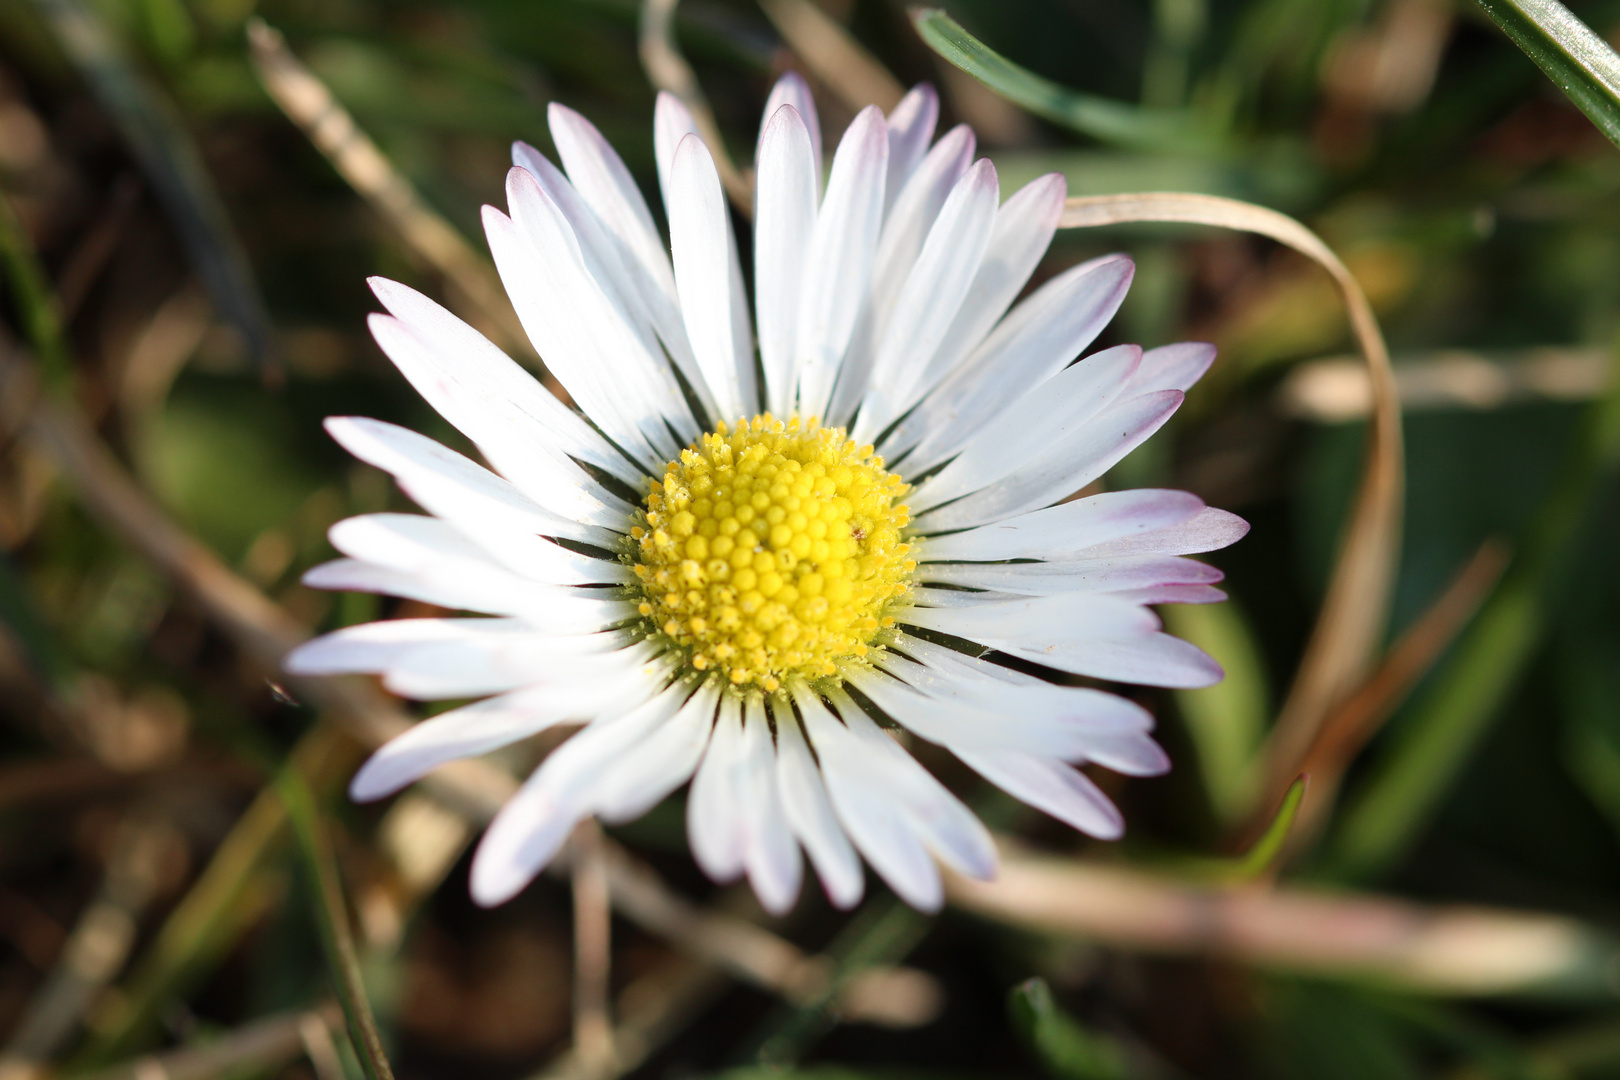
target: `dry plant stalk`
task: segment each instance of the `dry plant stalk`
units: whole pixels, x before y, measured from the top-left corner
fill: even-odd
[[[1134,222],[1177,222],[1212,226],[1264,235],[1308,256],[1329,273],[1340,290],[1354,335],[1368,367],[1373,395],[1373,413],[1358,495],[1341,539],[1327,594],[1289,693],[1262,756],[1266,791],[1282,791],[1297,773],[1296,765],[1316,736],[1328,712],[1357,688],[1372,661],[1387,619],[1400,541],[1404,486],[1404,458],[1399,402],[1387,348],[1366,295],[1341,260],[1311,231],[1293,218],[1260,206],[1216,196],[1179,193],[1140,193],[1068,199],[1059,227],[1088,227]]]
[[[21,1080],[44,1075],[47,1064],[69,1043],[98,996],[123,967],[134,945],[140,921],[157,890],[163,861],[182,841],[149,800],[136,807],[118,828],[99,895],[83,910],[42,986],[34,995],[0,1055],[0,1079]]]
[[[594,819],[587,819],[576,825],[571,841],[572,896],[574,911],[574,1008],[573,1041],[576,1054],[589,1070],[602,1073],[611,1068],[615,1055],[609,1006],[611,950],[611,900],[601,829]]]
[[[639,36],[639,54],[650,81],[656,88],[673,94],[686,106],[713,159],[723,186],[734,205],[745,214],[751,215],[753,203],[753,178],[751,173],[739,169],[730,157],[712,110],[691,67],[681,54],[674,40],[674,15],[679,0],[645,0],[642,7]]]
[[[794,53],[804,61],[806,67],[851,109],[857,111],[873,103],[888,113],[904,97],[905,89],[883,64],[856,41],[844,27],[809,0],[760,0],[762,9]]]
[[[494,327],[505,346],[533,355],[528,339],[493,269],[444,218],[432,210],[318,78],[289,51],[281,34],[257,18],[247,24],[251,59],[263,85],[290,120],[300,128],[357,193],[367,200],[417,253],[438,271],[478,309],[484,329]]]
[[[996,881],[980,882],[949,874],[948,894],[955,905],[979,915],[1034,931],[1151,953],[1210,955],[1277,970],[1360,977],[1407,990],[1458,996],[1492,995],[1531,991],[1585,979],[1605,979],[1604,992],[1614,993],[1602,973],[1615,948],[1575,919],[1468,906],[1429,906],[1364,894],[1330,893],[1266,885],[1205,887],[1138,870],[1028,853],[1001,837],[1002,866]]]
[[[325,1035],[327,1046],[331,1046],[331,1029],[342,1022],[342,1012],[334,1002],[314,1010],[268,1017],[236,1028],[205,1046],[143,1057],[124,1065],[89,1074],[82,1080],[208,1080],[242,1071],[269,1072],[296,1059],[301,1054],[310,1054],[320,1080],[331,1080],[329,1073],[322,1071],[321,1052],[310,1053],[311,1040],[317,1030]]]
[[[1308,844],[1327,822],[1341,781],[1351,762],[1471,620],[1493,589],[1510,561],[1506,544],[1490,539],[1484,543],[1433,605],[1399,638],[1364,684],[1327,716],[1296,769],[1312,777],[1312,794],[1302,807],[1290,838],[1290,847],[1297,850]]]
[[[588,1062],[575,1046],[564,1050],[535,1075],[532,1080],[613,1080],[639,1067],[661,1046],[677,1035],[722,994],[729,983],[722,972],[710,966],[676,953],[626,987],[615,1000],[614,1011],[621,1019],[612,1032],[615,1055],[605,1066]]]

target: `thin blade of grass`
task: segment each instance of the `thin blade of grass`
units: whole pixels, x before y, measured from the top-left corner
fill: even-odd
[[[250,355],[267,368],[273,363],[268,320],[249,262],[194,142],[171,104],[131,63],[93,6],[80,0],[35,0],[67,55],[80,70],[136,158],[158,198],[172,218],[199,279],[206,285],[218,310],[241,333]]]
[[[1387,348],[1366,295],[1344,264],[1313,232],[1291,217],[1258,205],[1214,196],[1180,193],[1140,193],[1068,199],[1060,227],[1089,227],[1134,222],[1173,222],[1212,226],[1264,235],[1308,256],[1328,272],[1339,289],[1355,339],[1368,366],[1373,396],[1373,413],[1357,496],[1343,532],[1323,605],[1275,727],[1262,754],[1274,790],[1294,776],[1287,768],[1302,757],[1329,710],[1354,690],[1372,661],[1387,620],[1399,550],[1404,492],[1404,456],[1399,403]]]
[[[1516,686],[1542,640],[1550,618],[1551,597],[1568,552],[1588,518],[1599,486],[1620,467],[1620,378],[1616,378],[1607,397],[1589,406],[1563,472],[1536,516],[1533,529],[1487,603],[1461,641],[1433,689],[1420,702],[1341,819],[1329,866],[1336,874],[1351,879],[1372,878],[1390,867],[1417,837]]]
[[[4,267],[15,307],[30,345],[38,359],[44,383],[54,392],[65,392],[72,387],[72,370],[56,300],[43,268],[9,199],[0,196],[0,264]]]
[[[1220,683],[1202,690],[1175,690],[1176,707],[1194,745],[1202,785],[1218,820],[1231,825],[1251,813],[1259,794],[1254,774],[1255,754],[1263,739],[1271,714],[1266,675],[1254,635],[1240,608],[1231,600],[1222,604],[1166,605],[1160,612],[1170,632],[1198,646],[1220,663],[1227,674]]]
[[[303,777],[293,767],[282,771],[275,782],[303,856],[315,902],[315,912],[332,977],[355,1046],[368,1080],[394,1080],[366,992],[334,856],[320,820],[316,801]]]
[[[1478,0],[1479,6],[1530,59],[1551,79],[1609,140],[1620,147],[1620,55],[1558,0]]]
[[[1233,876],[1235,880],[1254,880],[1273,872],[1282,854],[1291,831],[1299,815],[1309,784],[1309,776],[1301,775],[1290,786],[1271,822],[1250,849],[1233,863]]]
[[[1184,111],[1134,106],[1063,87],[1020,66],[986,46],[943,11],[935,8],[913,8],[910,12],[914,26],[925,43],[947,61],[980,81],[1000,96],[1045,119],[1107,143],[1141,149],[1175,150],[1183,153],[1214,148],[1216,141]]]
[[[1114,1037],[1090,1030],[1058,1006],[1045,979],[1033,978],[1015,986],[1008,996],[1008,1010],[1014,1029],[1050,1075],[1065,1080],[1127,1080],[1144,1075],[1144,1071],[1135,1067],[1125,1047]]]

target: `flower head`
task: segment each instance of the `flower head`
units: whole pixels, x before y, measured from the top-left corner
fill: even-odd
[[[1214,358],[1207,344],[1111,348],[1075,361],[1121,304],[1133,267],[1119,255],[1071,267],[1014,304],[1054,234],[1066,190],[1060,175],[1043,176],[1001,202],[996,172],[962,126],[933,141],[937,100],[921,86],[888,115],[866,109],[840,140],[823,188],[819,128],[805,84],[789,75],[772,92],[757,148],[753,321],[717,169],[680,103],[660,97],[654,135],[670,248],[620,158],[581,116],[553,105],[550,126],[565,172],[522,143],[507,181],[509,214],[485,207],[485,227],[501,277],[531,339],[579,411],[561,401],[473,330],[419,293],[380,278],[371,284],[388,313],[370,318],[378,344],[426,399],[480,450],[487,468],[417,433],[369,419],[332,418],[328,430],[357,457],[389,472],[427,514],[369,514],[338,523],[330,537],[345,558],[309,572],[309,585],[406,596],[474,617],[394,619],[335,631],[292,652],[286,665],[301,674],[376,673],[393,692],[423,700],[478,699],[425,721],[379,750],[353,780],[356,799],[384,797],[453,759],[485,753],[556,725],[583,724],[531,776],[493,822],[473,861],[473,895],[488,904],[513,896],[552,858],[580,818],[633,819],[690,780],[687,823],[694,857],[717,880],[746,875],[768,909],[785,910],[800,891],[802,848],[836,904],[853,905],[864,891],[860,855],[909,903],[932,909],[943,896],[935,860],[972,877],[993,874],[996,856],[987,830],[889,734],[899,731],[942,746],[995,785],[1087,833],[1117,837],[1122,818],[1078,764],[1149,776],[1169,767],[1143,707],[1067,676],[1175,687],[1206,686],[1222,674],[1204,653],[1163,633],[1148,604],[1221,600],[1217,570],[1181,556],[1226,546],[1247,531],[1241,520],[1176,491],[1119,491],[1066,501],[1162,426]]]

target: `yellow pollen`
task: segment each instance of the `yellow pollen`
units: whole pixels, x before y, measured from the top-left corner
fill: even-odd
[[[669,465],[646,499],[645,526],[632,531],[635,572],[645,597],[639,609],[650,625],[687,651],[693,669],[720,671],[731,684],[775,692],[788,678],[833,676],[842,660],[867,656],[876,635],[894,622],[884,611],[905,592],[916,565],[902,536],[909,519],[908,507],[897,502],[909,489],[867,445],[859,446],[840,428],[823,428],[817,420],[778,420],[768,413],[706,435]]]

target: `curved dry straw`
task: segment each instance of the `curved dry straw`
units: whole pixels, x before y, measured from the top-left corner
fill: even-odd
[[[1285,702],[1262,754],[1265,780],[1260,801],[1274,800],[1290,784],[1329,711],[1354,691],[1370,667],[1385,629],[1400,543],[1404,485],[1404,459],[1399,402],[1387,348],[1365,293],[1342,261],[1319,237],[1293,218],[1261,206],[1227,198],[1199,194],[1154,192],[1068,199],[1059,227],[1075,228],[1146,222],[1198,224],[1263,235],[1307,256],[1328,272],[1341,293],[1352,331],[1370,371],[1373,411],[1357,497],[1340,543],[1326,598]]]

